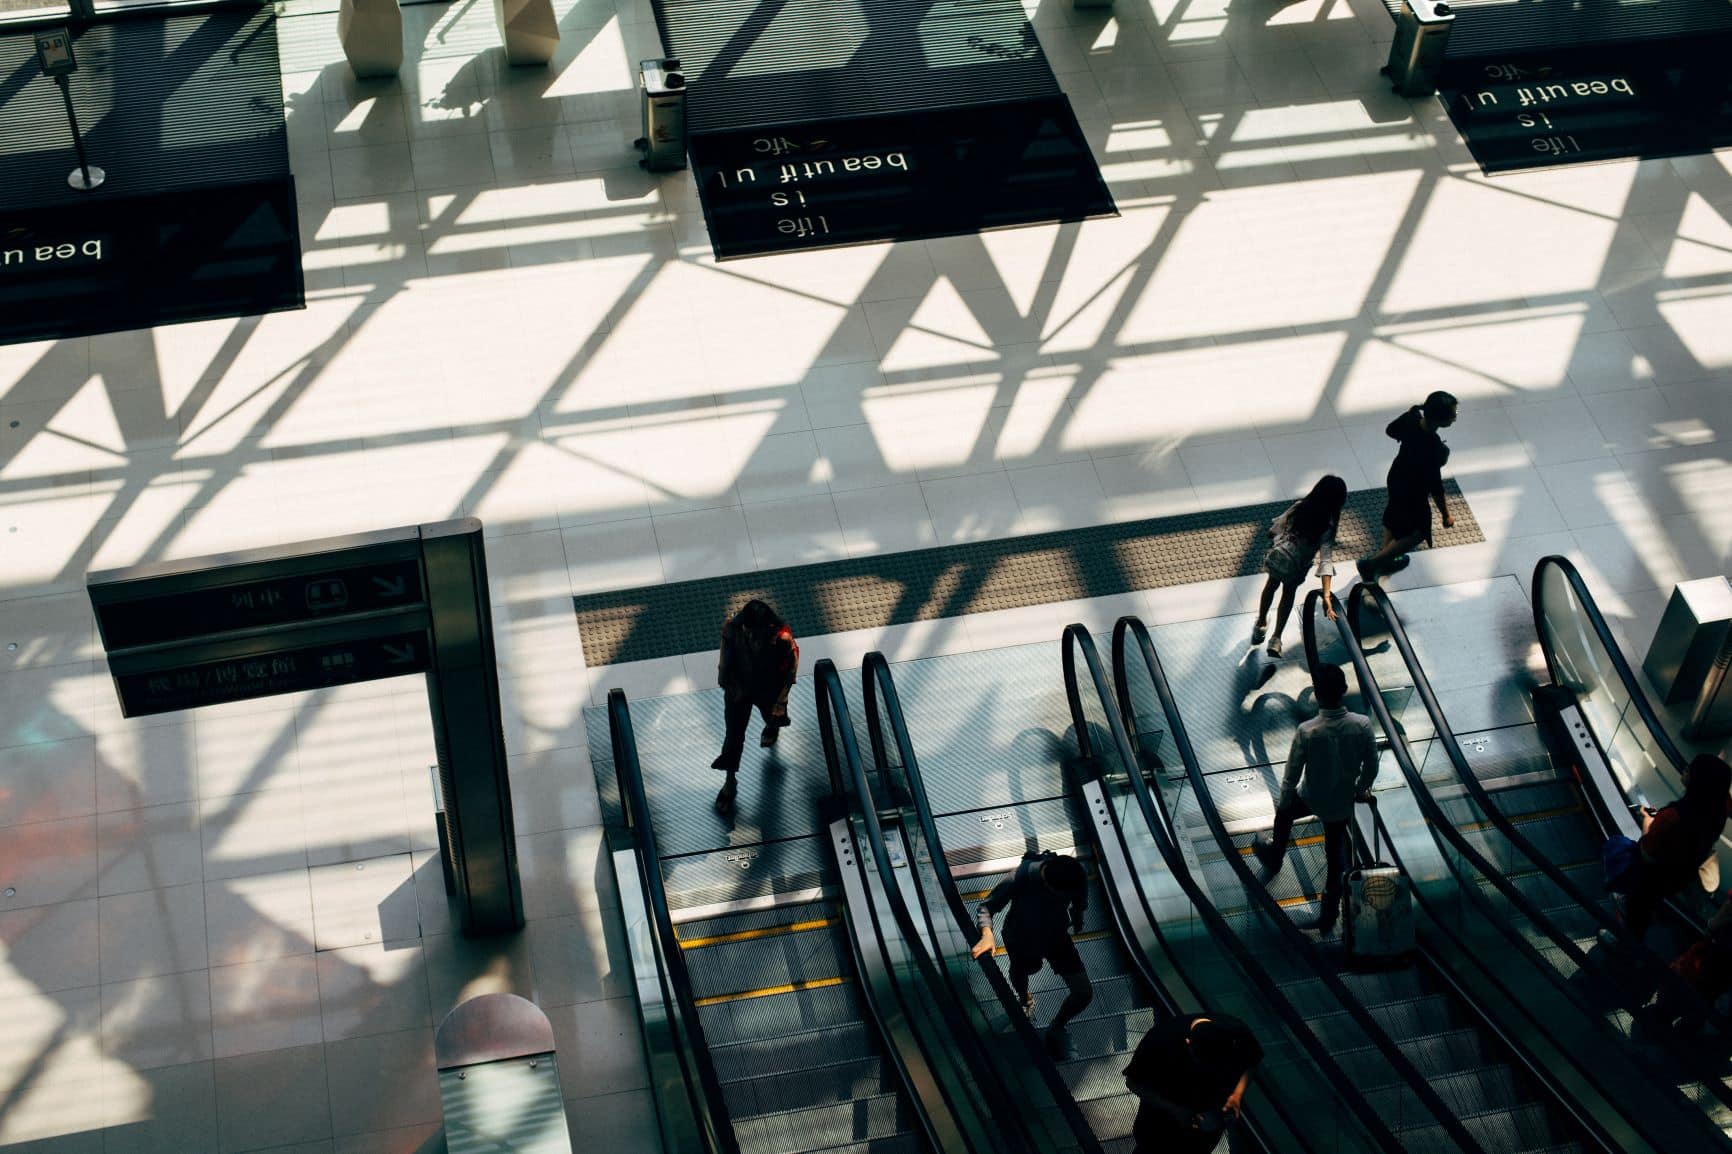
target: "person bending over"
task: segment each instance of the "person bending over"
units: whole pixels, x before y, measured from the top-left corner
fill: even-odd
[[[1244,1022],[1227,1014],[1167,1015],[1147,1031],[1123,1072],[1127,1087],[1140,1101],[1133,1127],[1134,1154],[1207,1154],[1217,1146],[1226,1128],[1239,1118],[1250,1075],[1263,1056],[1263,1049]]]
[[[1094,999],[1093,987],[1070,934],[1080,931],[1087,906],[1086,874],[1077,859],[1068,855],[1032,851],[1025,854],[1015,871],[996,886],[976,912],[981,934],[971,953],[976,959],[996,948],[992,925],[994,915],[1009,906],[1004,923],[1004,944],[1009,960],[1009,980],[1031,1021],[1034,1017],[1034,1002],[1028,979],[1048,963],[1069,989],[1045,1036],[1048,1052],[1061,1061],[1068,1053],[1067,1026]]]

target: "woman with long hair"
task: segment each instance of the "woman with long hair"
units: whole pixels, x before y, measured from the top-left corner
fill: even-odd
[[[1268,532],[1272,542],[1264,563],[1267,578],[1260,596],[1258,616],[1252,636],[1252,646],[1261,644],[1268,635],[1266,620],[1277,586],[1281,591],[1274,629],[1267,646],[1268,655],[1278,659],[1282,654],[1282,636],[1298,590],[1314,560],[1321,583],[1326,614],[1334,618],[1331,584],[1334,571],[1332,552],[1341,511],[1347,495],[1347,486],[1340,476],[1324,475],[1307,494],[1271,522]]]
[[[1623,930],[1633,941],[1642,942],[1658,904],[1695,882],[1704,864],[1715,855],[1728,815],[1729,791],[1732,787],[1732,767],[1719,757],[1706,754],[1696,756],[1683,771],[1684,795],[1669,805],[1643,815],[1643,834],[1639,842],[1641,864],[1624,906]]]

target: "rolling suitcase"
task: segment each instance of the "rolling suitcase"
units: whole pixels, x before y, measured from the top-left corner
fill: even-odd
[[[1410,883],[1401,870],[1383,861],[1381,853],[1381,826],[1373,817],[1373,864],[1350,869],[1345,877],[1346,905],[1344,928],[1344,945],[1350,965],[1367,968],[1398,966],[1405,963],[1415,948],[1415,932]]]

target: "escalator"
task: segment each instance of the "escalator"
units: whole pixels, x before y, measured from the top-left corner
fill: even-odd
[[[1419,767],[1421,784],[1431,798],[1427,809],[1455,826],[1468,848],[1491,868],[1464,874],[1518,937],[1529,956],[1586,1018],[1598,1023],[1601,1043],[1626,1051],[1655,1087],[1669,1086],[1704,1116],[1723,1141],[1732,1113],[1732,1088],[1725,1083],[1724,1056],[1705,1050],[1691,1038],[1643,1027],[1644,1007],[1656,990],[1701,1018],[1718,1016],[1653,955],[1613,947],[1616,918],[1603,882],[1599,851],[1605,837],[1576,782],[1556,771],[1535,726],[1517,726],[1459,738],[1454,732],[1391,598],[1377,585],[1359,585],[1348,599],[1348,619],[1362,656],[1375,671],[1385,696],[1412,694],[1407,725],[1429,730]],[[1707,1126],[1692,1137],[1706,1149],[1716,1145]]]
[[[1540,723],[1550,731],[1548,745],[1558,763],[1569,767],[1594,823],[1594,836],[1599,840],[1616,832],[1635,837],[1640,831],[1633,815],[1643,806],[1662,807],[1682,795],[1681,774],[1688,760],[1659,718],[1582,577],[1567,557],[1547,556],[1536,565],[1531,592],[1533,621],[1552,685],[1535,694]],[[1668,957],[1680,943],[1696,940],[1716,905],[1710,895],[1693,889],[1672,900],[1652,942]],[[1732,878],[1732,838],[1723,833],[1717,853],[1721,878]]]
[[[660,835],[670,831],[683,846],[710,834],[663,791],[652,816],[629,706],[620,690],[609,694],[606,720],[620,809],[606,831],[628,933],[629,953],[664,1151],[742,1152],[915,1152],[1060,1151],[1067,1145],[1037,1142],[1001,1121],[1010,1116],[1007,1092],[980,1063],[980,1050],[919,940],[898,895],[885,887],[887,853],[860,812],[852,732],[839,732],[833,718],[848,715],[833,668],[821,661],[814,676],[830,789],[816,788],[817,805],[783,821],[775,838],[698,853],[668,852]]]
[[[1335,942],[1320,942],[1299,927],[1316,917],[1322,881],[1323,838],[1298,826],[1286,869],[1266,887],[1248,864],[1253,836],[1267,828],[1273,806],[1258,773],[1238,767],[1205,773],[1184,729],[1149,629],[1132,616],[1114,627],[1113,658],[1119,712],[1138,747],[1171,743],[1183,754],[1173,773],[1159,774],[1157,797],[1193,862],[1200,883],[1229,925],[1269,965],[1271,976],[1290,992],[1347,1072],[1388,1119],[1404,1150],[1476,1150],[1501,1154],[1540,1150],[1573,1152],[1590,1148],[1559,1135],[1563,1120],[1553,1117],[1506,1064],[1482,1024],[1433,973],[1413,967],[1364,974],[1346,970]]]
[[[1076,749],[1052,736],[1063,723],[1036,677],[1022,675],[1036,655],[1012,651],[909,662],[902,693],[881,655],[869,655],[864,668],[867,726],[872,738],[876,807],[909,847],[908,889],[923,909],[937,954],[963,961],[977,936],[973,907],[1033,849],[1077,855],[1089,876],[1089,908],[1076,944],[1094,985],[1094,1001],[1069,1027],[1070,1050],[1055,1069],[1098,1140],[1109,1150],[1126,1151],[1137,1102],[1126,1092],[1122,1072],[1135,1045],[1160,1016],[1202,1010],[1232,1013],[1253,1024],[1266,1051],[1232,1149],[1243,1151],[1392,1151],[1404,1149],[1389,1121],[1402,1116],[1419,1132],[1441,1128],[1415,1095],[1380,1114],[1264,971],[1264,960],[1245,948],[1200,897],[1166,832],[1136,800],[1141,778],[1112,768],[1127,765],[1093,639],[1075,626],[1065,636],[1066,704]],[[1050,1080],[1050,1065],[995,963],[952,966],[953,982],[995,1034],[1014,1037],[1014,1060],[1036,1080]],[[973,660],[997,675],[991,711],[1028,727],[1008,744],[964,704],[970,695],[957,693]],[[1066,991],[1061,981],[1045,969],[1030,982],[1043,1026]],[[1014,761],[1018,798],[1000,792],[996,759],[1007,752]],[[965,740],[925,742],[917,758],[911,733],[947,734],[960,727]],[[1035,765],[1036,734],[1048,764]],[[1424,1149],[1472,1149],[1443,1143]]]
[[[1358,827],[1362,855],[1376,825],[1392,862],[1404,871],[1412,887],[1419,931],[1416,964],[1402,979],[1408,988],[1447,995],[1456,1021],[1476,1019],[1491,1062],[1463,1081],[1473,1105],[1524,1121],[1515,1134],[1538,1150],[1588,1146],[1624,1150],[1708,1150],[1718,1148],[1721,1138],[1700,1112],[1688,1108],[1633,1057],[1606,1016],[1583,1011],[1590,993],[1571,979],[1584,978],[1580,948],[1522,885],[1476,845],[1494,825],[1477,808],[1466,832],[1442,806],[1421,773],[1405,730],[1398,724],[1345,613],[1323,621],[1316,612],[1321,595],[1311,594],[1302,620],[1308,665],[1341,660],[1353,666],[1363,710],[1371,714],[1386,737],[1395,774],[1381,774],[1377,805]],[[1475,795],[1465,788],[1452,800],[1473,807]],[[1377,594],[1356,591],[1353,597],[1375,601]]]

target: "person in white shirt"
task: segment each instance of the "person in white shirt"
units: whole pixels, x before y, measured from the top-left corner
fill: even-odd
[[[1257,837],[1252,847],[1263,867],[1265,883],[1277,875],[1283,866],[1293,824],[1300,817],[1315,815],[1324,824],[1326,875],[1321,911],[1312,928],[1325,935],[1333,931],[1339,916],[1349,861],[1349,822],[1354,801],[1369,800],[1379,761],[1371,719],[1343,708],[1348,679],[1339,666],[1322,663],[1312,675],[1319,715],[1300,724],[1293,738],[1277,805],[1272,841]]]

